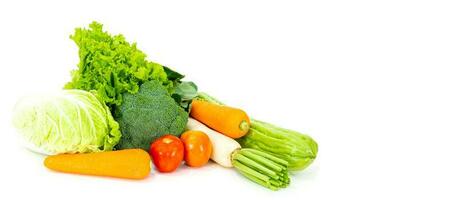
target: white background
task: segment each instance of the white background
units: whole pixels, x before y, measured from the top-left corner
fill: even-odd
[[[144,1],[24,1],[16,0],[0,2],[0,41],[1,89],[0,106],[1,126],[0,199],[178,199],[388,199],[457,199],[458,179],[458,6],[452,1],[393,0],[375,1],[229,1],[225,2],[207,1]],[[225,169],[213,164],[197,169],[183,167],[171,174],[161,174],[155,171],[147,180],[136,181],[62,174],[49,171],[42,165],[43,157],[28,151],[18,144],[15,130],[10,126],[12,106],[20,96],[38,91],[58,90],[70,79],[69,72],[78,64],[77,47],[69,38],[75,27],[87,26],[93,19],[101,22],[110,33],[123,33],[130,42],[136,41],[149,59],[171,67],[184,74],[204,91],[214,95],[231,105],[245,109],[251,116],[311,135],[320,144],[318,159],[310,168],[292,176],[292,183],[288,188],[275,193],[248,181],[231,169]]]

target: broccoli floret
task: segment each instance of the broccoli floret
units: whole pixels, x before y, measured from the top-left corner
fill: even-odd
[[[167,134],[178,136],[184,131],[189,114],[182,109],[169,94],[165,88],[157,80],[152,80],[141,85],[138,93],[134,94],[126,93],[123,94],[123,102],[115,111],[115,117],[119,124],[121,129],[122,135],[121,139],[116,148],[120,149],[141,148],[148,151],[151,142],[160,137]]]

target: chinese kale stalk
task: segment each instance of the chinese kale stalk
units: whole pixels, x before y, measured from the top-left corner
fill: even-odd
[[[290,130],[278,127],[274,125],[254,119],[251,119],[251,126],[249,132],[243,137],[237,140],[243,148],[251,148],[272,154],[288,162],[288,170],[293,171],[301,170],[306,168],[313,162],[317,155],[318,149],[317,143],[310,137],[295,131]],[[205,93],[199,93],[197,98],[203,100],[217,104],[223,105],[223,103]]]
[[[247,148],[243,148],[235,151],[232,155],[232,164],[237,170],[240,173],[249,179],[263,186],[272,190],[276,190],[287,187],[290,183],[290,179],[288,175],[288,170],[287,168],[288,162],[269,154],[255,149]]]

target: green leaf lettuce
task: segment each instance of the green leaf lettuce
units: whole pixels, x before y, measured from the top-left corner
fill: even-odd
[[[165,87],[167,91],[171,94],[175,87],[184,76],[176,72],[159,64],[146,60],[146,55],[136,47],[136,43],[131,44],[126,41],[123,35],[115,35],[113,36],[108,33],[103,31],[102,24],[94,22],[89,25],[89,29],[77,28],[74,33],[70,38],[78,45],[80,62],[77,69],[72,72],[72,80],[64,86],[67,89],[80,89],[88,91],[92,90],[96,90],[97,94],[111,109],[122,104],[122,95],[127,92],[133,94],[137,93],[140,85],[151,80],[155,80]]]

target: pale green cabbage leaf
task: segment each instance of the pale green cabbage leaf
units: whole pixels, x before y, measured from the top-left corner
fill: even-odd
[[[22,98],[15,106],[13,118],[13,124],[16,128],[30,149],[37,152],[50,155],[64,153],[82,153],[106,151],[110,151],[118,143],[121,136],[118,123],[114,120],[108,107],[98,98],[90,92],[79,90],[63,90],[55,93],[35,95]]]

